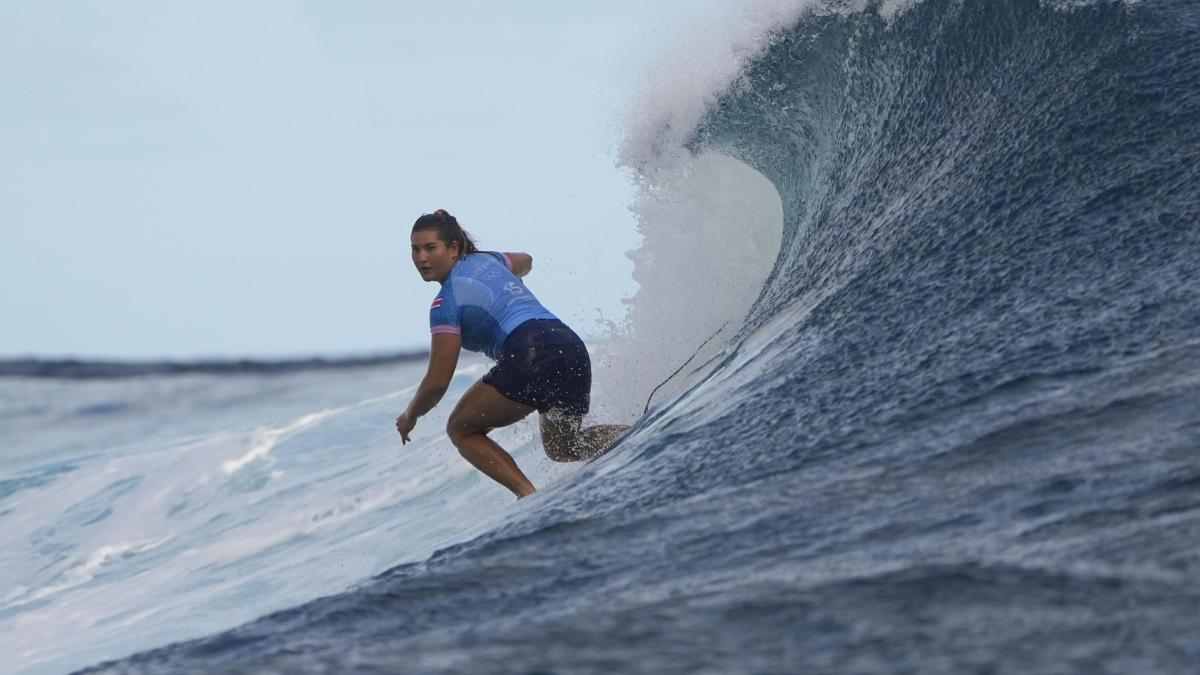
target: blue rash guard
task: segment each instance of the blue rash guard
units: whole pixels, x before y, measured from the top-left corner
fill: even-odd
[[[494,360],[500,361],[506,339],[521,324],[534,319],[558,320],[556,316],[545,309],[512,271],[511,261],[501,253],[488,251],[465,255],[456,262],[431,307],[430,320],[432,334],[461,334],[463,349],[485,353]]]

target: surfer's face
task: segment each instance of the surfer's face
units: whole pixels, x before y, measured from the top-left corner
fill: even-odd
[[[414,231],[411,236],[411,246],[413,263],[424,281],[436,281],[442,284],[449,275],[458,256],[458,243],[456,242],[449,246],[439,238],[436,229]]]

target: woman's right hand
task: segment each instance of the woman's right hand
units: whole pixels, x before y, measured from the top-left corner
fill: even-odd
[[[396,418],[396,427],[402,439],[402,445],[410,441],[409,434],[415,426],[417,417],[411,416],[407,410]]]

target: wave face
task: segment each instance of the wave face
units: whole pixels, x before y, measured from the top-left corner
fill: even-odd
[[[865,8],[814,6],[755,47],[691,128],[663,123],[660,135],[633,150],[652,201],[671,202],[669,172],[715,152],[741,161],[773,183],[783,210],[779,254],[765,253],[762,290],[729,316],[714,318],[704,291],[693,289],[688,303],[704,325],[680,351],[661,355],[668,373],[722,320],[736,323],[612,453],[531,500],[524,516],[356,587],[199,641],[181,643],[95,668],[99,671],[217,670],[250,672],[397,669],[419,672],[1189,672],[1200,657],[1200,594],[1194,584],[1200,564],[1200,169],[1200,18],[1193,1],[1061,5],[1022,0],[932,0]],[[691,252],[685,246],[644,251],[638,265],[656,265]],[[642,400],[648,385],[608,396]],[[650,245],[656,227],[672,227],[643,217]],[[726,237],[740,239],[738,224],[725,223]]]

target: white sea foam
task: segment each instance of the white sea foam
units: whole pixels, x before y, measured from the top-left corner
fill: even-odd
[[[692,20],[681,18],[677,36],[663,41],[664,49],[648,72],[644,83],[633,99],[627,134],[619,156],[620,164],[635,169],[640,180],[654,185],[660,172],[670,169],[676,162],[688,162],[689,154],[684,148],[709,107],[739,79],[748,63],[767,48],[778,30],[794,24],[806,13],[823,5],[817,0],[758,0],[738,8]]]
[[[598,388],[597,405],[603,417],[630,420],[640,415],[652,391],[682,365],[686,369],[655,394],[655,401],[663,402],[688,381],[688,374],[726,346],[755,301],[777,257],[782,235],[782,206],[777,192],[766,178],[740,161],[715,153],[706,153],[678,166],[652,190],[644,191],[634,208],[644,240],[642,248],[632,253],[639,290],[629,301],[627,324],[599,350],[597,366],[603,386]]]
[[[227,475],[232,474],[254,461],[268,455],[272,448],[283,438],[295,432],[313,425],[326,418],[349,409],[349,407],[341,407],[307,414],[281,427],[264,429],[255,432],[250,450],[238,457],[221,463],[220,470]]]

